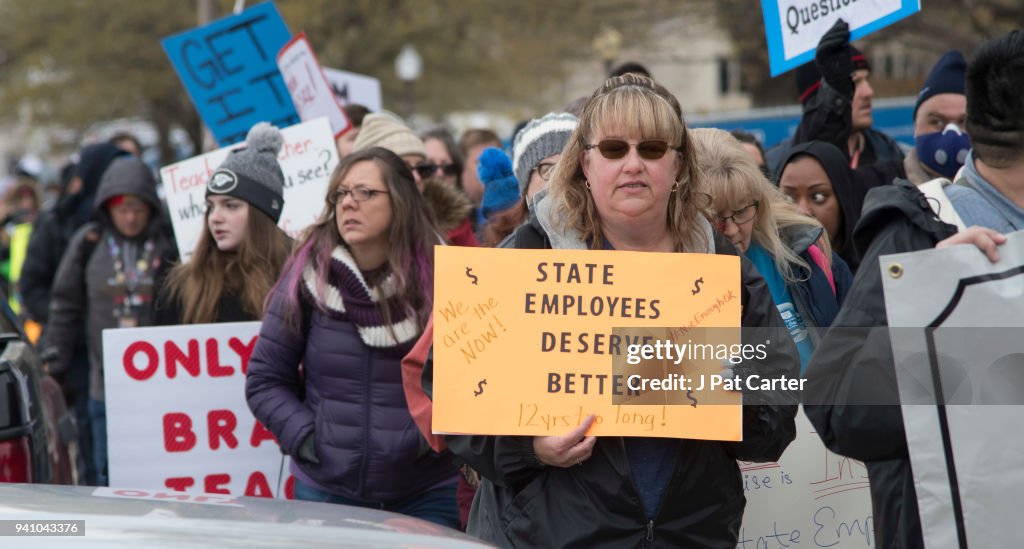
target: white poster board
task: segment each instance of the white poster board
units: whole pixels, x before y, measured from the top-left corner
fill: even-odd
[[[837,455],[826,449],[801,408],[796,417],[797,435],[778,462],[766,463],[739,462],[747,501],[737,547],[741,549],[783,549],[791,547],[869,548],[875,546],[874,529],[867,471],[863,463],[853,459]]]
[[[372,112],[382,112],[382,102],[381,87],[379,79],[359,74],[331,68],[323,68],[323,72],[339,102],[343,105],[352,104],[359,104],[364,106]]]
[[[329,178],[339,160],[333,134],[325,117],[281,129],[284,144],[278,158],[285,177],[284,190],[284,206],[278,226],[294,238],[315,221],[323,211]],[[237,144],[163,167],[160,173],[175,236],[182,261],[188,261],[202,233],[207,230],[204,219],[206,187],[210,177],[232,150],[244,145]]]
[[[929,547],[1012,547],[1020,543],[1016,527],[1021,517],[1019,494],[1024,487],[1021,465],[1024,443],[1018,428],[1024,419],[1024,231],[1012,233],[999,249],[1001,260],[993,265],[974,245],[883,256],[880,260],[898,384],[925,545]]]
[[[920,0],[761,0],[763,17],[768,45],[771,76],[776,76],[813,60],[816,47],[821,38],[840,17],[849,24],[851,42],[920,11]]]
[[[258,338],[260,322],[249,322],[103,330],[103,341],[108,447],[109,486],[164,494],[178,492],[240,496],[280,497],[293,491],[287,461],[273,436],[255,420],[248,408],[244,394],[245,373]]]
[[[304,33],[291,39],[278,53],[277,64],[301,120],[305,121],[327,116],[336,138],[348,130],[351,126],[339,104]]]

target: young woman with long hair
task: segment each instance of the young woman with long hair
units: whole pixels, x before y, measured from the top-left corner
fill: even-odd
[[[431,451],[412,419],[403,391],[400,363],[424,329],[432,311],[433,247],[442,241],[410,171],[399,156],[381,147],[370,147],[348,155],[331,176],[324,210],[318,222],[307,230],[270,296],[259,339],[249,365],[245,394],[254,416],[273,433],[292,460],[296,498],[392,510],[452,527],[459,527],[455,493],[458,474],[450,455]]]
[[[155,321],[158,325],[248,321],[262,319],[265,300],[278,277],[290,251],[291,240],[277,225],[283,205],[284,176],[276,158],[283,141],[277,129],[267,124],[258,124],[250,131],[245,148],[233,152],[211,176],[206,195],[205,228],[189,261],[181,263],[170,272],[163,286]]]

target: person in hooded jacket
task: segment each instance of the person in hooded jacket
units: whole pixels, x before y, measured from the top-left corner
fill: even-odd
[[[159,291],[154,325],[249,321],[261,319],[266,298],[277,279],[290,252],[291,240],[277,225],[284,206],[284,176],[277,159],[283,140],[278,129],[266,123],[259,123],[250,130],[244,148],[234,150],[211,175],[206,192],[205,227],[188,262],[174,266]]]
[[[826,142],[812,141],[795,146],[783,164],[778,183],[780,191],[789,197],[800,213],[817,219],[826,230],[832,247],[847,264],[853,273],[861,262],[852,241],[852,233],[860,216],[864,198],[870,188],[856,183],[842,153],[834,146]]]
[[[31,318],[45,325],[49,314],[50,291],[61,259],[71,237],[92,218],[94,199],[102,176],[112,161],[129,153],[107,143],[87,145],[81,149],[74,176],[68,183],[54,209],[43,212],[35,222],[22,272],[21,290],[24,304]]]
[[[691,131],[695,145],[697,161],[706,182],[719,230],[755,265],[765,280],[800,354],[802,374],[814,350],[835,318],[854,278],[843,260],[832,251],[824,228],[816,219],[799,213],[780,191],[767,180],[742,144],[723,130],[702,128]]]
[[[97,471],[97,485],[105,485],[107,456],[102,343],[102,331],[109,328],[125,328],[152,325],[154,282],[177,256],[174,240],[159,218],[164,210],[157,196],[154,177],[148,166],[134,156],[116,159],[105,172],[95,195],[94,220],[81,228],[72,238],[58,268],[52,292],[46,342],[55,357],[48,365],[49,371],[56,376],[66,375],[72,366],[77,342],[84,341],[89,363],[89,413],[93,447],[93,461]]]
[[[736,548],[745,501],[737,460],[776,461],[795,435],[796,398],[778,394],[779,400],[743,406],[743,443],[692,440],[585,436],[595,417],[591,416],[564,435],[548,436],[445,435],[447,447],[482,477],[466,532],[503,547],[640,547],[655,546]],[[678,101],[666,89],[645,77],[629,74],[608,79],[587,102],[546,193],[537,197],[529,222],[516,230],[502,246],[518,248],[590,249],[737,254],[734,247],[715,233],[703,210],[703,191]],[[742,326],[785,330],[767,287],[749,262],[741,258]],[[765,377],[795,376],[800,366],[796,350],[788,336],[773,335],[771,352],[756,364],[744,363],[747,376],[754,371]],[[405,361],[424,363],[423,379],[429,378],[429,355],[420,354]],[[422,384],[429,397],[430,383]]]
[[[110,144],[103,143],[85,146],[79,152],[77,163],[70,164],[62,172],[62,191],[54,207],[43,211],[34,223],[19,281],[24,309],[30,320],[42,326],[42,335],[37,343],[38,349],[46,349],[46,326],[49,316],[51,291],[59,265],[71,238],[80,227],[89,222],[92,214],[93,200],[103,174],[115,159],[129,154]],[[96,483],[88,407],[89,399],[89,363],[84,341],[78,341],[65,375],[59,381],[76,418],[80,461],[78,465],[81,480],[90,486]]]

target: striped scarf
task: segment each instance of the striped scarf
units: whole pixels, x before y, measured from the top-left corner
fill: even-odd
[[[332,251],[326,285],[321,288],[318,275],[311,262],[303,271],[302,295],[330,317],[351,321],[354,324],[364,344],[371,348],[388,351],[392,354],[406,354],[421,333],[414,316],[409,316],[407,310],[391,298],[395,295],[394,277],[391,273],[378,285],[369,288],[365,279],[348,250],[341,245]],[[388,325],[381,311],[382,300],[388,308],[392,323]]]

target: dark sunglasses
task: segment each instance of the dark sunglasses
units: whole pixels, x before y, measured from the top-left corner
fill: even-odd
[[[453,176],[457,175],[459,171],[457,166],[454,164],[446,164],[422,163],[412,168],[420,175],[421,179],[429,178],[439,171],[446,176]]]
[[[610,140],[603,140],[596,144],[588,144],[584,145],[585,150],[598,149],[602,156],[610,160],[620,159],[626,156],[633,145],[625,141],[609,139]],[[659,140],[648,140],[642,141],[635,145],[638,155],[642,158],[648,160],[657,160],[663,157],[670,147],[667,142]]]

